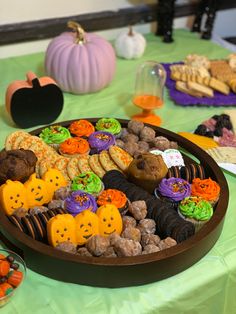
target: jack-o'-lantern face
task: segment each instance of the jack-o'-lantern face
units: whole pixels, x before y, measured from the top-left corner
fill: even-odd
[[[47,181],[48,191],[50,195],[50,198],[52,198],[56,190],[67,185],[67,182],[63,175],[59,170],[50,168],[43,176],[42,178],[46,183]]]
[[[81,245],[85,243],[93,236],[99,234],[99,219],[97,215],[89,210],[84,210],[84,211],[75,216],[76,226],[76,232],[77,242],[80,246]]]
[[[115,205],[111,204],[107,204],[98,208],[97,212],[96,213],[99,219],[99,229],[100,235],[104,236],[108,236],[112,234],[112,233],[116,233],[120,235],[122,231],[122,219],[119,211]]]
[[[30,177],[24,184],[26,190],[27,200],[30,208],[31,207],[36,206],[40,206],[50,201],[50,196],[47,189],[47,183],[41,179],[36,178],[36,174],[35,173],[30,176]]]
[[[76,224],[75,220],[73,216],[69,214],[58,214],[50,219],[47,225],[47,231],[49,244],[55,247],[60,243],[63,242],[68,241],[76,245],[77,245],[76,236]]]
[[[6,214],[11,215],[13,214],[15,210],[22,208],[26,209],[27,211],[28,207],[29,209],[26,197],[26,191],[24,186],[21,182],[17,181],[15,181],[7,180],[5,184],[1,185],[0,190],[0,199],[1,207],[5,210]]]

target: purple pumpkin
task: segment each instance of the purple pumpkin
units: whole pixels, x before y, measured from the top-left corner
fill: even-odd
[[[73,28],[76,32],[65,32],[55,38],[50,42],[46,52],[45,66],[47,74],[53,78],[63,91],[77,94],[81,94],[95,92],[100,90],[106,86],[112,81],[115,71],[116,59],[114,49],[110,43],[98,35],[91,33],[85,33],[83,29],[76,22],[69,22],[68,27]]]

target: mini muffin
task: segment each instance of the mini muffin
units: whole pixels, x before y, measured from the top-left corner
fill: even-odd
[[[191,189],[191,195],[194,196],[198,196],[210,202],[212,205],[213,206],[215,205],[219,198],[220,192],[220,187],[218,183],[210,178],[201,180],[200,178],[195,178],[197,179],[193,179]]]
[[[152,193],[162,179],[167,175],[168,169],[163,160],[162,155],[155,155],[151,153],[142,153],[135,158],[130,164],[127,170],[128,177],[130,181],[143,188],[148,192]]]
[[[102,118],[98,120],[95,127],[97,131],[105,131],[110,133],[116,136],[120,136],[119,135],[121,131],[121,126],[120,122],[116,119],[112,118]]]
[[[65,204],[64,202],[65,208],[72,216],[75,216],[81,212],[85,210],[89,210],[93,212],[96,212],[97,208],[97,204],[95,198],[90,194],[80,190],[72,192],[65,200]]]
[[[59,145],[59,150],[60,154],[66,157],[71,157],[71,158],[89,154],[90,150],[89,144],[87,140],[80,137],[71,137],[66,140]]]
[[[195,227],[195,231],[197,231],[212,217],[213,213],[213,208],[211,204],[207,201],[197,196],[191,196],[182,200],[179,205],[178,212],[180,216],[184,219],[193,223]]]
[[[91,148],[92,153],[99,153],[103,150],[108,150],[110,146],[114,145],[115,143],[115,139],[114,135],[108,132],[98,131],[96,131],[89,136],[88,141]]]
[[[97,203],[100,206],[108,204],[112,204],[116,206],[121,214],[124,215],[128,210],[129,203],[127,198],[125,194],[122,192],[116,189],[109,189],[105,190],[98,196]]]
[[[73,178],[71,185],[71,187],[72,191],[81,190],[91,194],[94,196],[97,196],[103,191],[104,187],[103,183],[99,177],[93,172],[84,172]]]
[[[89,137],[95,130],[95,129],[92,123],[86,120],[81,119],[81,120],[76,121],[72,122],[68,128],[71,134],[75,135],[78,137]]]
[[[59,144],[63,142],[67,139],[71,137],[71,135],[68,129],[59,125],[55,125],[57,126],[50,126],[42,130],[42,131],[39,135],[40,138],[47,144],[51,146],[56,149],[58,149]]]

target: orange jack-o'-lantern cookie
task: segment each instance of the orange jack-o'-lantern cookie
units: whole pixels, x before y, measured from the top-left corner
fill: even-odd
[[[76,223],[76,234],[77,242],[80,246],[81,245],[85,244],[92,236],[99,234],[99,219],[97,215],[89,210],[86,210],[76,215],[75,219]]]
[[[50,194],[50,200],[53,196],[55,191],[60,188],[63,187],[67,186],[67,181],[63,175],[58,169],[53,169],[51,168],[46,171],[42,178],[47,184],[48,193]]]
[[[0,188],[0,198],[1,208],[5,211],[7,215],[11,215],[17,210],[21,208],[23,208],[26,210],[29,208],[26,197],[26,190],[21,182],[17,181],[15,181],[7,180]]]
[[[76,235],[76,222],[73,216],[69,214],[59,214],[51,218],[47,224],[47,228],[48,240],[49,244],[55,247],[60,243],[63,242],[68,241],[76,245],[77,244]]]
[[[30,177],[24,184],[26,190],[27,196],[27,200],[29,207],[40,206],[50,201],[50,194],[48,191],[47,183],[43,180],[38,178],[36,178],[36,173],[35,173],[30,176]]]
[[[111,204],[105,204],[107,205],[100,206],[97,211],[96,213],[99,219],[99,229],[100,235],[105,236],[105,237],[111,235],[112,233],[116,233],[120,235],[122,231],[122,220],[121,215],[119,211],[115,205]]]

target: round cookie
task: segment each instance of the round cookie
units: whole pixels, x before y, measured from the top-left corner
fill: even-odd
[[[89,155],[82,155],[84,156],[80,156],[78,159],[78,167],[81,173],[86,172],[92,171],[92,170],[89,165]]]
[[[121,148],[115,145],[114,145],[109,148],[109,153],[111,157],[113,160],[121,170],[125,171],[129,166],[133,159],[132,156],[125,151]]]
[[[70,179],[73,180],[74,177],[78,175],[79,175],[80,171],[78,167],[78,159],[76,158],[71,158],[68,163],[67,166],[67,172]]]
[[[106,172],[102,166],[99,160],[99,156],[98,154],[94,154],[94,155],[89,156],[89,165],[94,173],[100,177],[101,179],[105,174]]]
[[[114,162],[107,151],[103,150],[105,151],[102,151],[99,155],[99,160],[102,166],[106,171],[115,170],[119,170],[119,167]]]
[[[16,131],[12,133],[7,136],[5,142],[5,149],[8,150],[15,149],[18,147],[14,148],[13,147],[13,146],[16,140],[23,139],[23,137],[27,137],[31,135],[30,134],[24,131]]]
[[[67,170],[67,165],[69,161],[69,158],[63,157],[59,157],[55,162],[53,166],[55,168],[62,172],[63,175],[67,181],[71,181],[70,180]]]

